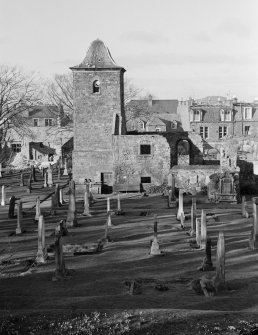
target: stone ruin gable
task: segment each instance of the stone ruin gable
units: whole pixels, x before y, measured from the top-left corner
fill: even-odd
[[[170,168],[170,147],[165,137],[158,135],[128,135],[124,136],[113,136],[114,150],[114,178],[116,184],[122,184],[126,183],[131,184],[141,184],[141,177],[151,177],[151,185],[160,185],[165,182],[167,184],[167,179]],[[140,145],[151,145],[151,155],[140,155]]]
[[[170,173],[174,175],[176,179],[176,187],[184,190],[187,192],[194,193],[196,188],[202,189],[207,186],[210,181],[209,177],[214,174],[222,172],[220,166],[216,165],[191,165],[189,166],[176,166],[172,167]]]

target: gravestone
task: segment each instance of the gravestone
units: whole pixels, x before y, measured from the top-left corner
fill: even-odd
[[[258,197],[254,197],[252,198],[253,204],[253,225],[251,235],[249,241],[250,248],[253,250],[256,250],[258,247]]]
[[[9,205],[8,218],[11,219],[15,217],[14,215],[15,207],[15,202],[16,200],[15,196],[11,196],[9,201]]]
[[[2,189],[2,193],[1,206],[5,206],[6,204],[6,196],[5,187],[3,184]]]
[[[192,200],[191,213],[191,226],[190,235],[193,236],[196,234],[196,196],[192,196]]]
[[[249,218],[249,215],[247,209],[247,204],[245,196],[242,196],[242,217],[247,218]]]
[[[216,279],[218,283],[219,286],[224,286],[225,284],[225,245],[224,234],[223,232],[219,232],[219,235],[217,243],[217,252],[216,275]]]
[[[109,228],[112,227],[111,217],[111,213],[109,212],[108,211],[107,216],[105,227],[105,232],[104,241],[106,242],[110,242],[111,240],[111,239],[108,233],[109,233]]]
[[[27,193],[31,193],[31,189],[32,189],[31,185],[32,181],[31,180],[31,176],[29,176],[27,183]]]
[[[47,259],[47,253],[45,245],[45,224],[43,215],[40,215],[38,222],[38,248],[36,260],[37,263],[45,263]]]
[[[70,188],[69,201],[67,217],[66,223],[68,227],[74,227],[78,225],[77,218],[76,204],[75,193],[75,182],[72,180],[70,183]]]
[[[23,216],[22,205],[22,201],[19,200],[17,203],[17,222],[16,235],[18,235],[22,234],[22,222]]]
[[[205,271],[213,271],[215,269],[212,262],[211,253],[211,239],[209,238],[206,239],[205,252],[205,256],[203,260],[202,266],[201,266],[200,270]]]
[[[52,281],[55,281],[60,280],[67,276],[68,271],[67,271],[65,267],[65,263],[63,253],[63,248],[62,237],[60,234],[56,236],[56,239],[54,244],[55,256],[55,261],[56,269],[52,278]]]
[[[91,216],[89,208],[89,196],[87,192],[87,189],[84,194],[84,210],[83,215],[86,216]]]
[[[150,255],[160,255],[161,253],[159,246],[158,239],[157,240],[158,228],[158,223],[157,216],[155,213],[154,218],[154,238],[151,244]]]
[[[60,220],[59,224],[56,226],[55,231],[55,235],[66,236],[69,234],[68,230],[66,226],[66,221],[64,220]]]
[[[113,225],[112,224],[111,215],[111,211],[108,211],[107,214],[107,225],[108,227],[112,227]]]
[[[44,183],[43,187],[46,188],[48,186],[47,181],[48,177],[47,174],[47,170],[45,169],[43,169],[44,173]]]
[[[52,169],[50,165],[47,170],[48,181],[47,182],[48,186],[51,187],[53,186],[53,178]]]
[[[2,163],[0,163],[0,178],[2,178]]]
[[[56,215],[56,209],[59,208],[59,204],[58,199],[57,199],[55,194],[54,193],[51,197],[51,215]]]
[[[204,210],[202,210],[201,217],[201,232],[200,243],[200,247],[201,249],[205,249],[206,248],[207,232],[207,228],[206,211]]]
[[[181,227],[184,231],[185,227],[185,218],[183,213],[181,213]]]
[[[200,232],[201,224],[201,220],[200,218],[196,218],[196,228],[195,226],[196,232],[195,230],[196,234],[195,232],[196,236],[196,242],[197,246],[200,246],[200,238],[201,240]]]
[[[107,213],[110,212],[110,199],[108,196],[107,201]]]
[[[36,199],[36,210],[35,219],[33,220],[38,221],[41,214],[40,203],[40,197],[39,195]]]
[[[61,207],[60,198],[60,188],[58,183],[57,182],[55,189],[55,194],[54,194],[56,198],[57,203],[57,207]]]
[[[184,193],[182,189],[180,189],[179,192],[179,198],[178,207],[179,205],[177,215],[177,220],[181,220],[181,215],[182,213],[185,221],[185,218],[183,206],[183,193]]]
[[[67,164],[67,160],[65,157],[64,168],[63,176],[67,176],[68,174]]]
[[[36,176],[36,172],[35,167],[33,164],[31,167],[31,178],[33,182],[37,182]]]
[[[170,180],[170,184],[171,190],[169,190],[168,197],[168,207],[175,208],[177,205],[175,194],[175,178],[174,174],[172,174]]]
[[[60,188],[59,191],[60,204],[63,205],[64,205],[65,201],[64,203],[63,189],[64,188]]]
[[[24,175],[23,171],[21,171],[20,180],[20,186],[23,187],[24,185]]]

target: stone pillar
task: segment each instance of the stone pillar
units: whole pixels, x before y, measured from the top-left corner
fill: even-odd
[[[172,173],[170,181],[171,185],[168,186],[171,186],[171,190],[169,190],[168,201],[168,206],[170,207],[174,207],[172,208],[176,207],[177,203],[176,205],[175,189],[175,177]]]
[[[39,195],[36,199],[36,208],[35,221],[38,221],[41,214],[40,203],[40,197]]]
[[[181,215],[182,213],[185,220],[185,217],[183,207],[183,190],[180,189],[179,192],[179,204],[177,216],[177,220],[181,220]]]
[[[117,212],[121,212],[121,203],[120,198],[120,194],[118,191],[117,198]]]
[[[31,188],[32,190],[31,183],[31,176],[29,176],[29,178],[27,182],[27,193],[31,193]]]
[[[191,213],[191,226],[190,235],[193,236],[196,234],[196,196],[192,196],[192,200]]]
[[[157,214],[155,214],[154,217],[154,238],[151,244],[150,256],[151,255],[160,255],[161,253],[159,246],[158,239],[157,240],[158,231],[157,224],[158,226]]]
[[[23,216],[22,205],[22,201],[19,200],[17,203],[17,222],[16,235],[18,235],[22,234],[22,222]]]
[[[64,203],[63,189],[61,188],[60,187],[59,192],[60,204],[63,205]]]
[[[60,207],[61,206],[60,201],[60,190],[59,185],[57,182],[55,189],[55,195],[57,203],[57,207]]]
[[[111,213],[109,210],[107,213],[107,225],[108,227],[112,227],[111,214]]]
[[[67,272],[65,265],[63,254],[63,248],[62,237],[59,235],[58,235],[55,242],[54,246],[55,252],[55,261],[56,269],[54,275],[55,276],[51,279],[54,281],[61,279],[61,278],[66,276]]]
[[[211,239],[209,238],[206,239],[205,254],[206,254],[201,267],[200,270],[205,271],[213,271],[214,269],[214,268],[211,257]]]
[[[15,196],[11,196],[9,201],[9,205],[8,218],[10,219],[14,218],[15,204],[16,199]]]
[[[249,218],[249,215],[247,211],[247,204],[245,196],[242,196],[242,216],[245,218]]]
[[[32,165],[31,168],[31,178],[33,182],[37,182],[36,175],[36,173],[34,165]]]
[[[38,250],[36,260],[37,263],[45,263],[47,258],[47,253],[45,245],[45,226],[44,217],[41,215],[40,215],[38,223]]]
[[[52,169],[50,165],[47,171],[48,173],[48,186],[51,187],[53,186],[53,180]]]
[[[23,171],[21,171],[20,180],[20,186],[23,187],[24,185],[24,176]]]
[[[254,250],[258,248],[258,197],[254,197],[252,198],[253,204],[253,226],[249,243],[252,250]]]
[[[201,220],[200,218],[196,218],[196,228],[195,226],[196,230],[196,243],[199,247],[200,246],[200,242],[201,238],[200,233]]]
[[[185,223],[184,225],[185,219],[184,215],[185,214],[181,213],[181,227],[184,231],[185,227]]]
[[[70,182],[70,186],[69,203],[67,217],[67,218],[66,222],[67,226],[74,227],[78,225],[77,220],[76,202],[75,195],[75,183],[73,180]]]
[[[107,213],[110,212],[110,198],[107,198]]]
[[[86,216],[91,216],[89,206],[89,196],[87,192],[87,189],[84,194],[84,210],[83,215]]]
[[[47,181],[47,170],[45,169],[43,169],[44,173],[44,188],[46,188],[48,186]]]
[[[64,166],[64,170],[63,175],[66,176],[68,175],[67,164],[67,159],[65,158]]]
[[[207,237],[207,228],[206,215],[206,211],[204,210],[202,210],[201,217],[201,230],[200,247],[201,249],[205,249],[206,245]]]
[[[6,204],[6,196],[5,187],[3,184],[2,189],[2,193],[1,206],[5,206]]]
[[[225,284],[225,245],[224,234],[223,232],[219,232],[218,240],[217,245],[217,254],[216,273],[216,278],[219,284],[221,285]]]

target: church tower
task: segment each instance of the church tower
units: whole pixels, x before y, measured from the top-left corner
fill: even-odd
[[[89,178],[94,182],[102,182],[112,186],[113,182],[113,136],[126,134],[126,130],[124,106],[124,68],[116,65],[108,49],[101,40],[98,39],[92,42],[82,63],[76,66],[70,68],[73,72],[74,94],[74,140],[73,163],[73,178],[77,183],[81,183],[85,178]]]

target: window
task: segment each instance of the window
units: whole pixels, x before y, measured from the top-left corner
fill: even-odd
[[[47,119],[45,119],[45,126],[52,126],[53,124],[53,119],[51,118]]]
[[[140,154],[143,155],[150,155],[151,153],[151,145],[140,145]]]
[[[244,120],[251,120],[252,118],[252,108],[250,107],[244,107],[243,110],[243,116]]]
[[[231,121],[231,117],[232,113],[231,115],[231,110],[223,110],[223,108],[220,112],[221,116],[221,120],[222,122],[227,121]]]
[[[139,124],[140,130],[145,130],[146,128],[145,127],[146,125],[144,121],[140,121]]]
[[[17,153],[20,152],[21,152],[21,144],[17,143],[14,143],[10,146],[12,147],[12,151]]]
[[[194,110],[193,113],[193,120],[194,122],[198,122],[201,121],[201,114],[200,110]]]
[[[209,131],[208,127],[200,127],[200,134],[203,139],[207,139],[209,136]]]
[[[219,129],[219,139],[221,139],[226,136],[228,135],[228,127],[226,126],[220,126]]]
[[[34,118],[33,121],[33,123],[34,127],[38,127],[39,125],[39,119],[38,118]]]
[[[100,81],[99,80],[95,80],[93,83],[93,93],[99,93],[100,91]]]
[[[161,128],[160,127],[156,127],[155,131],[156,129],[156,132],[161,132]]]
[[[151,177],[141,177],[141,181],[142,185],[144,183],[151,183]]]
[[[250,135],[251,134],[250,131],[250,126],[245,126],[244,129],[244,134],[246,135]]]

